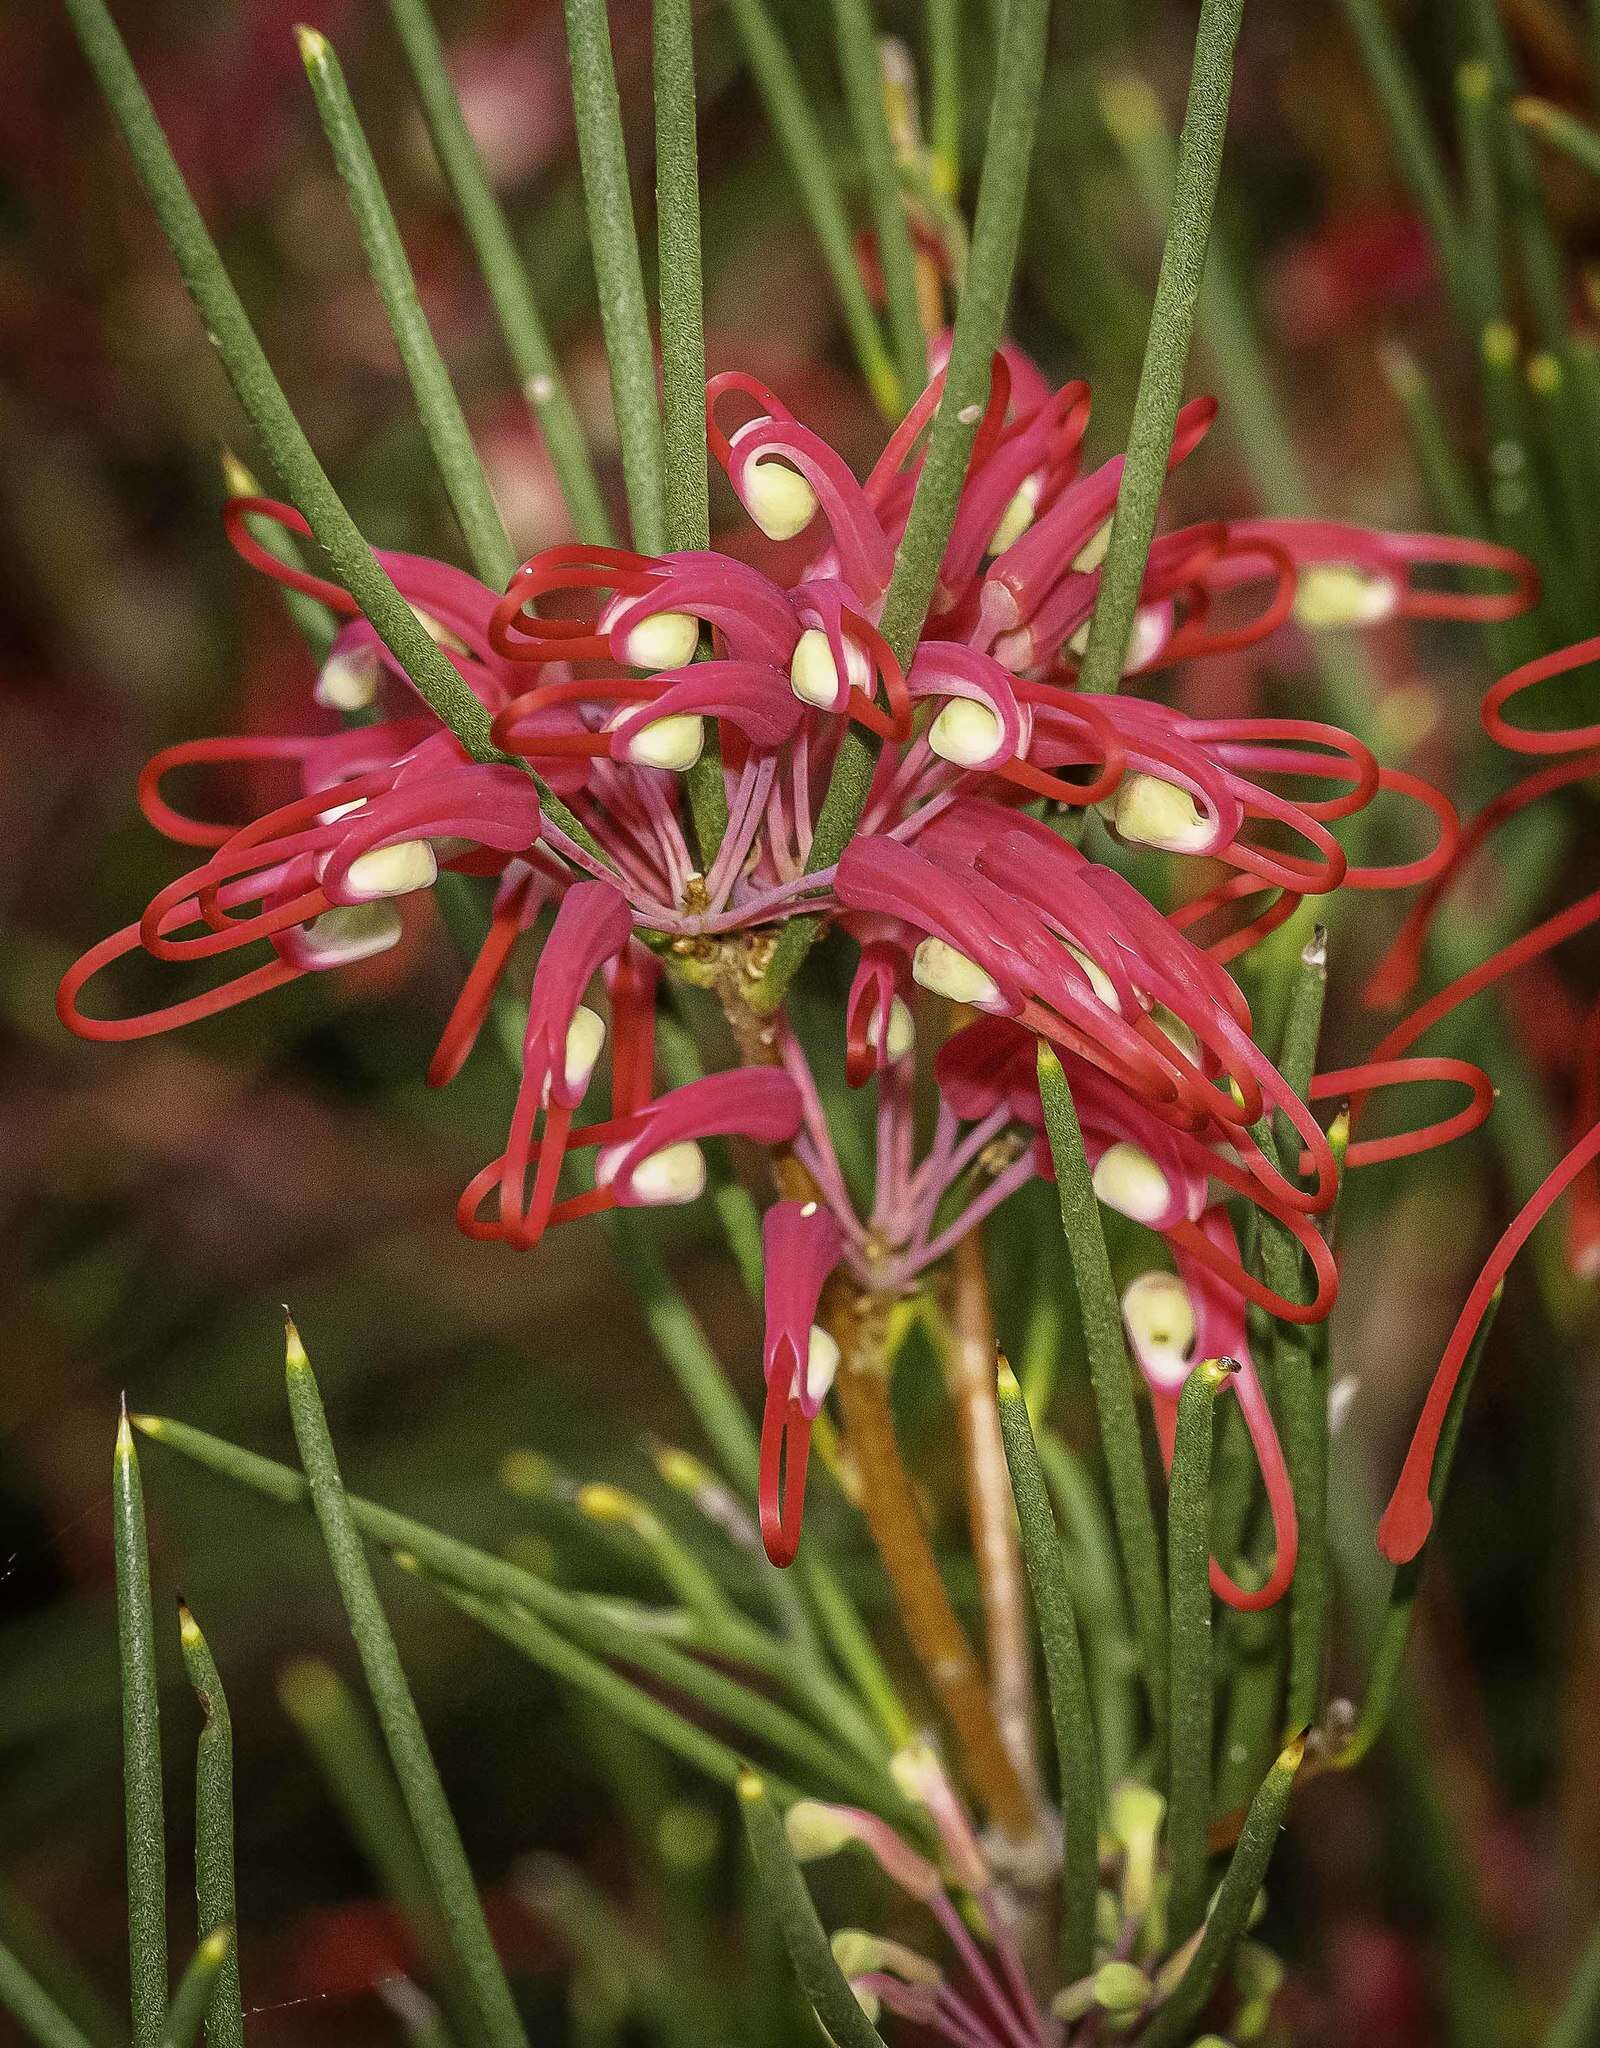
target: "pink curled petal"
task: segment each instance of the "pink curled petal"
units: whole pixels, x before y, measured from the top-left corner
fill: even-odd
[[[849,908],[896,917],[972,959],[994,981],[1007,1008],[1016,1010],[1029,977],[1021,948],[1015,943],[1017,920],[1000,892],[973,877],[965,881],[905,845],[880,834],[859,834],[848,843],[839,863],[834,883],[837,900]]]
[[[846,463],[822,438],[793,419],[756,418],[739,428],[729,439],[728,477],[743,502],[746,497],[745,475],[755,462],[778,457],[800,472],[815,492],[846,582],[863,601],[873,604],[886,588],[893,568],[893,549],[867,496]]]
[[[732,659],[786,667],[798,636],[793,609],[784,591],[755,568],[709,550],[680,552],[659,558],[646,590],[611,608],[606,624],[616,660],[627,661],[626,645],[634,629],[662,611],[684,612],[714,627]]]
[[[934,1079],[939,1092],[954,1114],[964,1121],[978,1122],[1005,1104],[1014,1118],[1042,1127],[1036,1076],[1036,1039],[1025,1027],[1008,1018],[983,1016],[952,1035],[939,1050],[934,1063]]]
[[[825,1391],[807,1385],[807,1365],[811,1336],[823,1287],[843,1255],[843,1236],[833,1215],[818,1203],[785,1201],[770,1206],[763,1219],[765,1302],[764,1375],[769,1384],[776,1382],[783,1393],[797,1394],[803,1414],[812,1419],[819,1412]]]
[[[627,903],[615,886],[597,881],[580,881],[567,889],[541,952],[531,988],[523,1051],[523,1087],[538,1104],[550,1099],[572,1109],[581,1100],[587,1084],[570,1086],[565,1073],[568,1033],[593,977],[622,953],[632,933]]]
[[[658,679],[667,685],[660,694],[619,722],[610,735],[611,759],[629,761],[631,744],[647,726],[671,716],[713,716],[738,728],[758,748],[776,748],[792,736],[805,711],[790,689],[786,675],[770,667],[752,662],[712,660],[662,674]]]
[[[799,1132],[802,1113],[800,1093],[786,1072],[777,1067],[745,1067],[701,1077],[655,1100],[637,1113],[638,1133],[621,1141],[610,1165],[609,1184],[617,1202],[629,1207],[641,1201],[632,1184],[635,1172],[650,1156],[675,1144],[722,1136],[741,1136],[763,1145],[789,1144]]]
[[[1031,722],[1025,708],[1019,704],[1010,674],[996,661],[974,649],[950,642],[923,641],[907,675],[907,691],[913,700],[958,698],[981,704],[993,713],[1001,728],[991,757],[972,766],[987,769],[1012,759],[1026,748]]]

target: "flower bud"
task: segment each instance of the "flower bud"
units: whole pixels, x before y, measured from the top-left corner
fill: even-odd
[[[376,696],[381,675],[381,667],[377,657],[370,648],[358,647],[348,652],[334,655],[323,663],[313,687],[313,700],[320,706],[346,714],[362,711],[371,706]]]
[[[768,538],[780,542],[794,537],[804,530],[818,511],[818,499],[808,480],[783,463],[768,459],[753,461],[743,473],[743,502],[750,517]]]
[[[908,1005],[897,995],[891,998],[886,1042],[878,1009],[874,1007],[868,1019],[866,1030],[867,1045],[874,1051],[883,1050],[891,1063],[906,1057],[915,1046],[915,1023]]]
[[[299,964],[315,970],[347,966],[382,953],[397,944],[403,929],[400,913],[387,901],[332,906],[292,934],[284,934],[285,950]]]
[[[1035,471],[1024,478],[1004,511],[989,540],[987,551],[992,556],[1001,554],[1023,535],[1033,524],[1042,493],[1043,476]]]
[[[684,772],[698,760],[704,747],[704,720],[695,714],[676,714],[648,723],[632,735],[627,747],[629,758],[637,764],[674,772]]]
[[[691,663],[699,647],[700,627],[697,617],[681,612],[664,611],[646,616],[631,627],[621,645],[619,658],[631,666],[656,671],[680,668]],[[605,630],[609,621],[602,616],[601,629]]]
[[[437,878],[438,868],[434,851],[428,840],[414,839],[378,848],[358,856],[348,868],[343,885],[351,896],[361,898],[385,898],[401,896],[431,886]]]
[[[1002,745],[1003,729],[998,715],[987,705],[966,698],[950,698],[932,722],[927,735],[929,749],[939,757],[959,767],[972,768],[991,762]]]
[[[1373,574],[1349,563],[1310,564],[1299,570],[1292,609],[1294,619],[1309,630],[1372,625],[1391,617],[1398,608],[1400,592],[1393,578]]]
[[[840,689],[838,667],[827,633],[819,628],[809,628],[800,635],[791,660],[790,675],[792,691],[799,700],[824,710],[840,709]],[[871,663],[864,651],[847,637],[844,642],[846,672],[850,688],[867,691],[871,685],[873,672]]]
[[[929,936],[920,941],[913,955],[912,970],[914,980],[932,993],[978,1008],[1005,1008],[998,985],[984,969],[941,939]]]
[[[1139,771],[1124,776],[1111,801],[1112,821],[1124,840],[1174,852],[1192,853],[1210,850],[1216,838],[1216,827],[1198,808],[1191,793],[1178,785]]]
[[[564,1053],[564,1078],[567,1090],[580,1094],[587,1086],[604,1045],[607,1033],[605,1021],[591,1008],[581,1004],[575,1011],[567,1032]]]
[[[1103,1203],[1139,1223],[1152,1224],[1168,1210],[1172,1198],[1167,1178],[1153,1159],[1140,1146],[1121,1140],[1108,1148],[1094,1168],[1091,1177],[1095,1194]]]

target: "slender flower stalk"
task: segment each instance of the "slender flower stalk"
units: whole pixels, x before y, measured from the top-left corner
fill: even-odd
[[[399,1783],[486,2039],[497,2048],[527,2048],[527,2038],[489,1932],[455,1822],[437,1773],[393,1637],[366,1560],[328,1431],[319,1391],[293,1322],[287,1325],[286,1376],[292,1420],[310,1495]]]
[[[568,48],[577,137],[599,301],[634,542],[649,553],[664,546],[664,457],[654,358],[611,45],[606,0],[565,0]]]
[[[477,574],[491,587],[503,587],[516,565],[516,557],[475,449],[451,380],[426,319],[396,221],[333,47],[317,29],[302,26],[297,32],[300,51],[324,129],[359,232],[370,271],[415,398],[429,446]]]
[[[1063,1821],[1063,1907],[1060,1956],[1063,1980],[1069,1984],[1087,1975],[1093,1960],[1098,1887],[1099,1779],[1095,1722],[1064,1554],[1022,1388],[1002,1356],[998,1376],[999,1417],[1042,1648],[1053,1725]]]
[[[159,1694],[142,1481],[125,1405],[118,1426],[113,1464],[113,1517],[121,1689],[133,2048],[161,2048],[168,2010],[165,1829],[159,1721]]]
[[[179,1601],[179,1629],[183,1661],[203,1719],[197,1746],[195,1852],[198,1931],[202,1942],[218,1933],[230,1937],[211,1987],[205,2020],[208,2048],[242,2048],[244,2033],[237,1942],[232,1936],[238,1919],[235,1882],[233,1738],[228,1703],[213,1654],[187,1605]]]
[[[1244,0],[1204,0],[1198,25],[1187,107],[1179,142],[1171,211],[1131,426],[1128,449],[1079,682],[1085,692],[1114,692],[1123,672],[1156,521],[1161,488],[1173,443],[1220,173],[1233,75],[1233,56]]]
[[[1172,1466],[1168,1534],[1168,1574],[1171,1623],[1171,1688],[1168,1844],[1171,1886],[1168,1935],[1176,1946],[1186,1940],[1203,1917],[1207,1894],[1208,1838],[1212,1798],[1213,1675],[1211,1594],[1208,1573],[1215,1401],[1237,1367],[1231,1359],[1207,1359],[1188,1375],[1179,1401]]]
[[[523,397],[542,432],[574,529],[581,540],[610,546],[614,536],[581,421],[574,406],[532,288],[527,268],[468,128],[450,76],[427,0],[389,0],[391,17],[408,62],[434,150],[472,248]]]

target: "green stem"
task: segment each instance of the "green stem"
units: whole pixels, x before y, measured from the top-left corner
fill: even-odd
[[[999,42],[995,89],[966,277],[953,329],[943,391],[880,617],[880,630],[903,667],[909,665],[936,588],[938,573],[955,519],[975,434],[990,392],[993,354],[1002,339],[1027,193],[1047,45],[1050,0],[1010,0]],[[860,820],[870,785],[875,751],[852,723],[839,749],[829,787],[818,815],[807,865],[812,873],[835,863]],[[816,917],[796,917],[783,926],[768,967],[749,1000],[765,1014],[774,1010],[821,927]]]
[[[709,546],[709,523],[702,270],[692,0],[655,0],[653,11],[657,223],[665,472],[665,541],[672,550],[703,550]],[[728,824],[726,788],[715,720],[707,728],[704,750],[686,773],[685,786],[702,864],[708,868],[721,844]]]
[[[705,549],[710,544],[705,395],[705,360],[692,0],[656,0],[653,9],[657,227],[665,459],[665,521],[668,546],[676,550]]]
[[[461,1966],[473,1994],[486,2040],[498,2048],[527,2048],[527,2038],[490,1935],[470,1869],[364,1551],[328,1431],[320,1393],[293,1323],[287,1329],[286,1379],[292,1423],[315,1512],[400,1787]]]
[[[133,2048],[157,2048],[163,2037],[168,2007],[165,1840],[157,1668],[141,1475],[126,1408],[118,1425],[113,1464],[113,1518],[121,1692]]]
[[[920,318],[914,255],[887,113],[878,44],[868,0],[833,0],[835,34],[848,104],[863,162],[887,304],[889,331],[903,394],[914,395],[926,381],[927,345]]]
[[[64,0],[80,44],[127,144],[140,179],[208,335],[278,477],[323,551],[338,582],[346,589],[430,708],[478,760],[495,760],[488,711],[429,635],[378,562],[319,462],[284,395],[184,180],[103,0]],[[602,860],[608,859],[573,813],[541,783],[541,802],[553,822]]]
[[[1219,180],[1233,73],[1233,56],[1244,0],[1203,0],[1185,115],[1179,141],[1171,209],[1110,538],[1080,674],[1081,690],[1114,693],[1121,680],[1173,440]]]
[[[524,398],[541,429],[573,525],[580,539],[603,545],[612,545],[614,534],[584,434],[504,212],[465,122],[426,0],[389,0],[391,17],[408,62],[434,150],[474,253]]]
[[[90,2040],[32,1976],[9,1947],[0,1942],[0,2007],[9,2012],[38,2048],[93,2048]]]
[[[1063,1982],[1071,1983],[1086,1975],[1093,1963],[1098,1885],[1098,1779],[1097,1748],[1085,1669],[1063,1550],[1021,1386],[1003,1359],[997,1383],[1000,1425],[1019,1521],[1024,1561],[1036,1609],[1055,1739],[1063,1817],[1063,1909],[1060,1954]]]
[[[664,544],[663,445],[653,349],[615,75],[606,0],[565,0],[568,49],[579,155],[612,395],[635,547],[647,554],[661,553]]]
[[[72,1955],[65,1950],[28,1898],[0,1879],[0,2005],[6,2005],[12,1985],[19,1997],[28,1995],[29,1987],[48,2002],[39,2010],[57,2009],[66,2017],[74,2048],[80,2035],[86,2036],[90,2048],[127,2048],[127,2021],[118,2017]],[[34,2029],[44,2048],[53,2048],[40,2029]]]
[[[1546,142],[1592,175],[1600,178],[1600,132],[1550,102],[1531,95],[1523,95],[1512,101],[1511,112],[1515,120],[1531,134]]]
[[[234,1826],[234,1771],[231,1715],[215,1659],[189,1608],[179,1602],[180,1641],[185,1668],[203,1717],[196,1759],[195,1858],[199,1934],[202,1939],[237,1927]],[[215,1975],[205,2022],[209,2048],[243,2048],[244,2027],[236,1940],[230,1940]]]
[[[1058,1438],[1044,1430],[1037,1443],[1055,1510],[1063,1529],[1064,1549],[1076,1611],[1080,1617],[1093,1693],[1102,1789],[1106,1794],[1132,1770],[1137,1709],[1134,1674],[1137,1661],[1130,1633],[1114,1543],[1098,1490],[1079,1456]]]
[[[1179,1402],[1169,1493],[1168,1535],[1171,1642],[1171,1732],[1168,1816],[1168,1854],[1171,1878],[1168,1933],[1173,1946],[1181,1945],[1202,1921],[1207,1896],[1208,1836],[1212,1799],[1212,1737],[1213,1715],[1211,1590],[1209,1585],[1211,1478],[1216,1397],[1237,1367],[1232,1360],[1214,1359],[1201,1362],[1186,1378]]]
[[[1062,1227],[1078,1292],[1081,1321],[1110,1486],[1114,1520],[1129,1591],[1141,1669],[1159,1749],[1165,1749],[1169,1703],[1166,1594],[1119,1304],[1076,1111],[1061,1063],[1049,1046],[1041,1044],[1037,1060],[1041,1097],[1056,1179]]]
[[[934,187],[944,196],[953,199],[959,194],[961,182],[961,40],[962,0],[926,0],[930,115],[929,132]]]
[[[479,578],[496,591],[505,588],[518,562],[485,476],[448,373],[423,311],[397,224],[333,47],[319,30],[302,26],[296,31],[300,52],[324,129],[394,341],[413,392],[432,456]]]
[[[1365,1697],[1357,1722],[1334,1760],[1336,1768],[1350,1768],[1363,1759],[1382,1733],[1396,1698],[1429,1542],[1411,1560],[1395,1570]],[[1483,1352],[1498,1311],[1501,1295],[1498,1290],[1472,1342],[1447,1411],[1429,1483],[1429,1496],[1436,1524],[1451,1472],[1468,1403]]]
[[[747,1770],[738,1777],[737,1788],[749,1843],[766,1903],[778,1923],[798,1981],[828,2039],[841,2048],[885,2048],[882,2039],[864,2011],[835,1959],[787,1837],[784,1825],[761,1777]]]
[[[896,372],[857,264],[851,229],[825,137],[811,109],[810,98],[764,0],[728,0],[730,12],[768,116],[833,281],[861,369],[879,409],[891,420],[901,416],[907,395]]]
[[[179,1982],[162,2037],[162,2048],[189,2048],[199,2031],[221,1974],[234,1949],[232,1927],[221,1927],[206,1935],[198,1944]]]
[[[1214,1989],[1224,1969],[1246,1931],[1280,1831],[1294,1780],[1304,1756],[1304,1735],[1295,1737],[1277,1758],[1252,1801],[1229,1866],[1207,1919],[1201,1939],[1181,1979],[1138,2039],[1138,2048],[1180,2048]]]

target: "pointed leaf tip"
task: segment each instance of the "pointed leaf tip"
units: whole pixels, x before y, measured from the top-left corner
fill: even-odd
[[[309,1370],[309,1359],[296,1325],[286,1306],[284,1310],[285,1343],[286,1347],[285,1358],[286,1370],[293,1372]]]
[[[1000,1398],[1004,1400],[1020,1399],[1022,1392],[1021,1386],[1007,1357],[1003,1352],[997,1354],[998,1363],[997,1372],[997,1389]]]
[[[322,32],[307,24],[297,24],[294,32],[303,62],[309,70],[312,65],[325,63],[331,53],[329,44]]]
[[[737,1782],[737,1791],[741,1800],[751,1803],[761,1800],[766,1797],[766,1788],[764,1780],[753,1770],[745,1769],[740,1772]]]

